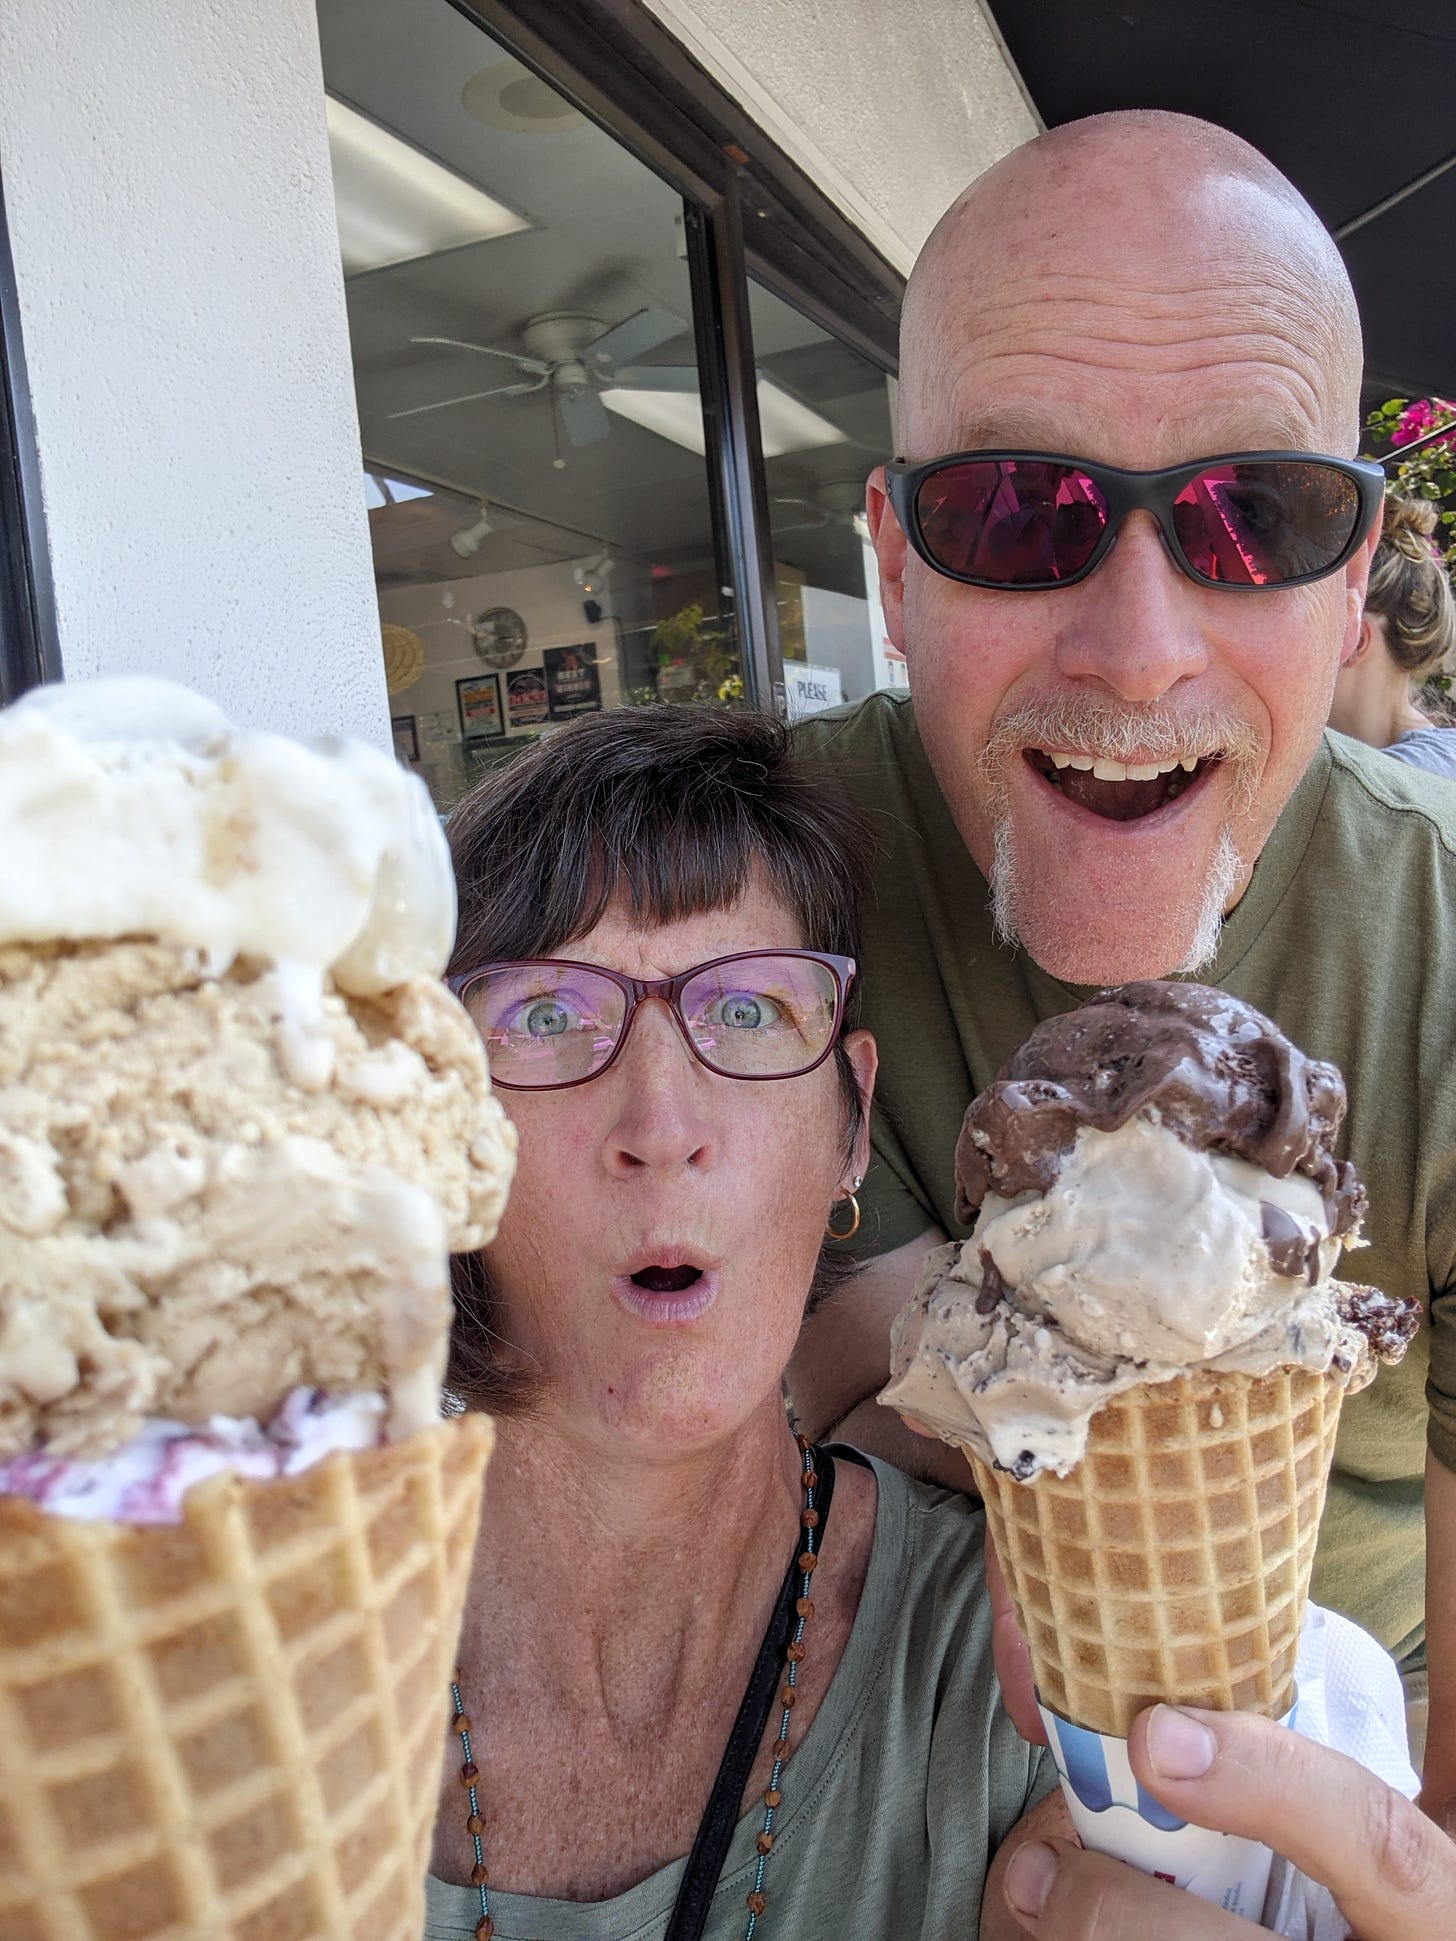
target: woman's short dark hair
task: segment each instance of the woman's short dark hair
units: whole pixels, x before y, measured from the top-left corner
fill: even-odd
[[[797,921],[806,947],[858,957],[859,889],[868,877],[871,844],[866,825],[822,765],[777,719],[758,711],[658,705],[597,713],[547,733],[536,746],[476,784],[455,807],[447,824],[459,895],[459,924],[450,969],[456,975],[493,960],[555,955],[591,930],[619,897],[643,923],[662,924],[730,906],[749,888],[756,868]],[[470,1405],[510,1412],[530,1400],[530,1387],[504,1369],[493,1347],[493,1295],[482,1257],[457,1257],[454,1268],[457,1313],[449,1384]],[[835,1052],[844,1105],[846,1159],[862,1129],[865,1106],[842,1044]],[[810,1298],[815,1304],[853,1264],[840,1249],[826,1252]]]

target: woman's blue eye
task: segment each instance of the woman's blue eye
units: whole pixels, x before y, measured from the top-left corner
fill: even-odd
[[[518,1020],[518,1025],[533,1037],[547,1037],[560,1035],[570,1029],[573,1022],[572,1014],[557,999],[541,999],[530,1004]]]
[[[778,1006],[764,994],[742,993],[725,993],[715,1005],[718,1020],[725,1029],[755,1030],[776,1023],[781,1015]]]
[[[583,1022],[581,1011],[559,992],[522,998],[506,1006],[500,1014],[495,1030],[507,1036],[540,1041],[558,1037],[578,1029]]]

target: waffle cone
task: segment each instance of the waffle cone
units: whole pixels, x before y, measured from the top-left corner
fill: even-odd
[[[1093,1417],[1086,1456],[1065,1479],[1048,1472],[1021,1484],[967,1449],[986,1507],[989,1526],[1029,1645],[1039,1696],[1046,1707],[1091,1730],[1124,1738],[1137,1712],[1157,1700],[1283,1716],[1293,1703],[1295,1660],[1343,1392],[1339,1378],[1287,1367],[1265,1377],[1204,1373],[1128,1390]]]
[[[488,1418],[470,1414],[396,1444],[332,1455],[296,1477],[261,1481],[223,1475],[189,1491],[180,1525],[140,1527],[46,1516],[26,1501],[0,1498],[0,1938],[22,1941],[418,1941],[424,1922],[423,1888],[437,1803],[448,1687],[477,1524],[483,1468],[494,1436]]]

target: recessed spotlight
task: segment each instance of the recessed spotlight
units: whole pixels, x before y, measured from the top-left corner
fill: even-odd
[[[525,69],[512,59],[494,62],[472,75],[461,90],[461,104],[472,117],[490,127],[513,133],[548,133],[586,125],[586,117],[547,82]]]

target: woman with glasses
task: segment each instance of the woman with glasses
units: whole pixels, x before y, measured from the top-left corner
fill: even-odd
[[[430,1888],[431,1939],[835,1941],[846,1934],[973,1937],[991,1856],[1056,1779],[1045,1753],[1020,1741],[995,1698],[978,1510],[849,1451],[801,1445],[785,1413],[781,1381],[806,1308],[832,1276],[825,1253],[855,1226],[876,1052],[853,1022],[856,887],[866,868],[864,833],[777,723],[754,714],[660,708],[580,720],[480,785],[450,820],[462,915],[451,981],[483,1033],[494,1079],[520,1133],[519,1172],[497,1241],[461,1264],[452,1387],[500,1425],[455,1685]],[[995,1892],[984,1933],[1018,1933]],[[1057,1798],[1031,1822],[1060,1829]]]
[[[1359,636],[1353,655],[1339,670],[1329,720],[1334,729],[1382,749],[1401,761],[1442,775],[1456,776],[1456,728],[1451,725],[1447,700],[1432,684],[1456,661],[1456,600],[1448,571],[1437,545],[1437,506],[1388,492],[1381,538],[1373,559]]]

